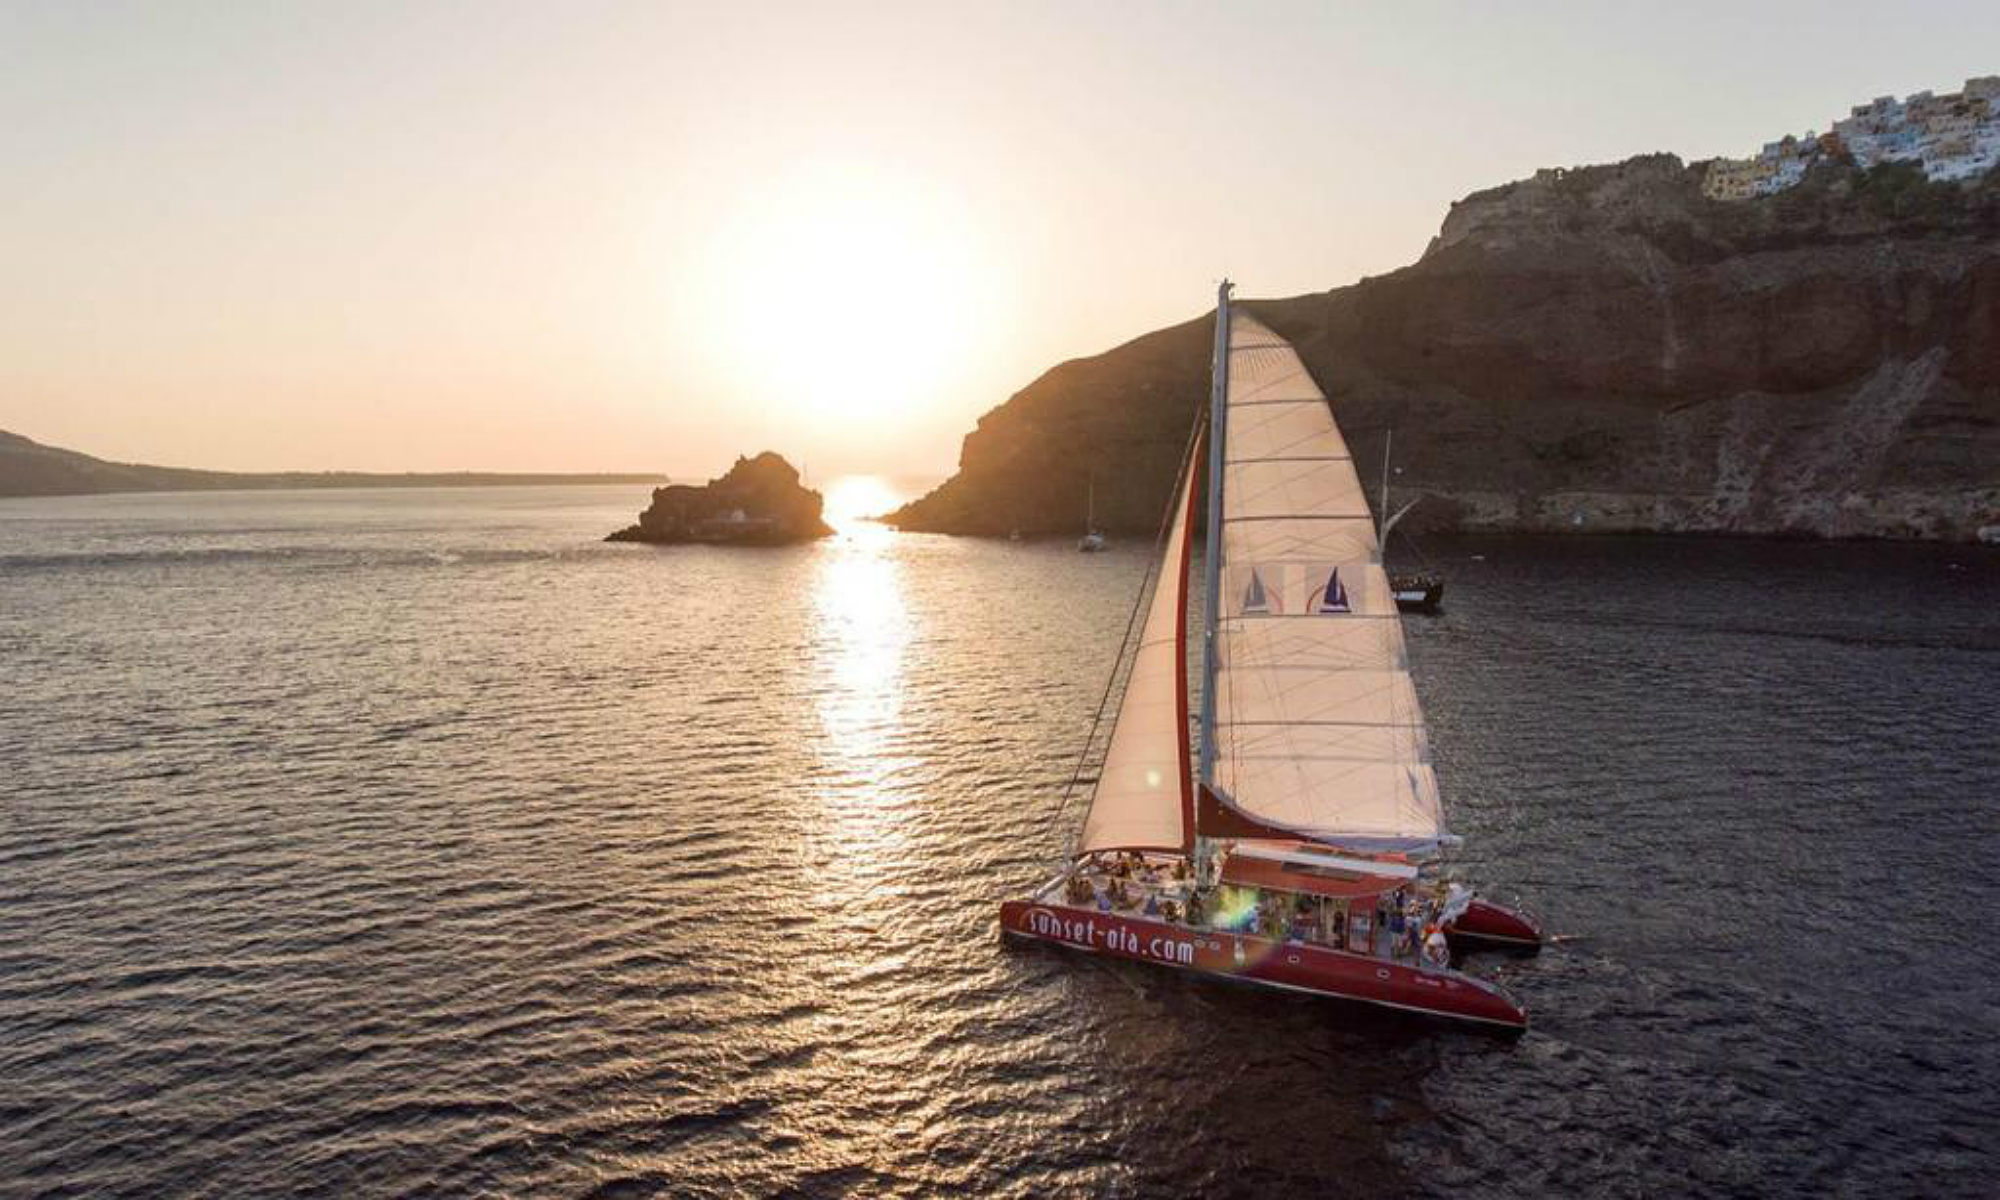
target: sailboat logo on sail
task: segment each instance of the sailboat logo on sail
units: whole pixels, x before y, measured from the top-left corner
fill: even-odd
[[[1314,611],[1321,614],[1344,613],[1351,613],[1352,609],[1347,593],[1339,577],[1338,568],[1333,568],[1315,606]]]
[[[1246,614],[1270,614],[1278,610],[1272,597],[1264,585],[1260,575],[1253,567],[1241,611]]]

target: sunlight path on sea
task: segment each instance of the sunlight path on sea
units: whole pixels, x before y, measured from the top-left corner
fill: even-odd
[[[810,786],[817,822],[807,833],[821,867],[817,878],[825,902],[841,905],[865,903],[883,883],[885,866],[896,860],[904,847],[903,819],[908,798],[896,789],[896,774],[913,766],[903,735],[903,673],[911,639],[911,617],[902,599],[900,566],[886,551],[890,531],[871,526],[844,532],[823,548],[815,567],[813,589],[812,675],[820,731],[814,754],[818,765]]]
[[[896,1089],[909,1073],[869,1050],[905,1030],[893,1018],[912,971],[908,937],[892,934],[893,915],[909,905],[907,881],[925,856],[913,843],[912,776],[920,767],[906,721],[907,675],[916,621],[905,598],[905,567],[893,553],[893,532],[849,511],[835,514],[837,534],[815,548],[807,673],[818,724],[799,844],[811,935],[807,953],[784,967],[814,1004],[809,1042],[820,1048],[798,1093],[806,1100],[793,1110],[809,1145],[828,1148],[846,1141],[850,1147],[817,1164],[822,1170],[854,1166],[856,1149],[876,1164],[893,1161],[894,1113],[903,1106]]]

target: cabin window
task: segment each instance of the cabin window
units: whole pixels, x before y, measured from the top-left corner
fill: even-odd
[[[1345,900],[1331,898],[1322,901],[1320,907],[1319,940],[1328,945],[1338,947],[1344,945],[1347,908]]]
[[[1374,926],[1372,905],[1355,905],[1348,915],[1348,948],[1355,953],[1373,954],[1372,939]]]

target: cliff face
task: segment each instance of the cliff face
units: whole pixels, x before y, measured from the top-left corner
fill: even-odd
[[[1293,343],[1328,394],[1366,480],[1378,479],[1384,431],[1394,429],[1395,505],[1423,494],[1408,529],[1666,531],[1963,538],[2000,519],[2000,177],[1967,186],[1925,183],[1913,168],[1822,167],[1796,188],[1766,199],[1721,204],[1700,196],[1700,170],[1665,155],[1537,177],[1459,201],[1423,258],[1408,269],[1322,294],[1247,305]],[[1202,318],[1054,370],[984,418],[965,442],[959,475],[894,517],[905,528],[981,533],[1069,530],[1081,522],[1085,481],[1095,466],[1100,524],[1132,532],[1156,528],[1190,425],[1206,399],[1212,318]]]
[[[695,542],[742,544],[779,544],[817,539],[833,532],[822,519],[822,496],[802,486],[798,472],[778,454],[764,452],[752,458],[739,458],[729,472],[701,487],[673,485],[655,489],[650,506],[640,514],[638,523],[609,535],[605,540],[673,544]]]

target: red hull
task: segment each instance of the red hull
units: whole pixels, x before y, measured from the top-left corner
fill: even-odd
[[[1530,914],[1514,911],[1476,898],[1462,915],[1446,927],[1446,934],[1530,951],[1538,949],[1543,941],[1542,930]]]
[[[1000,923],[1005,934],[1065,945],[1090,952],[1231,978],[1283,989],[1346,999],[1519,1031],[1527,1027],[1527,1014],[1499,987],[1452,970],[1426,968],[1301,942],[1279,942],[1260,936],[1190,928],[1144,917],[1026,901],[1004,902]]]

